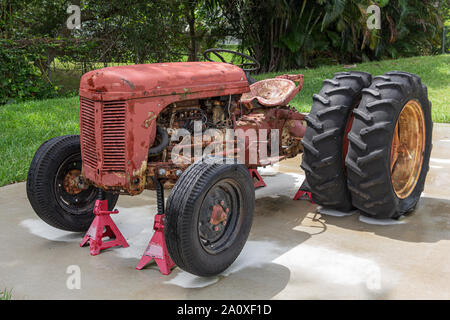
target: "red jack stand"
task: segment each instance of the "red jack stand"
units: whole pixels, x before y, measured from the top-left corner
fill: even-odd
[[[312,197],[311,192],[299,189],[293,199],[294,200],[299,200],[302,196],[306,194],[309,198],[310,202],[313,204],[315,204],[313,200],[312,201]]]
[[[165,241],[164,234],[164,214],[157,214],[155,217],[154,228],[155,232],[148,245],[136,268],[138,270],[143,269],[150,261],[154,259],[162,274],[167,275],[171,273],[171,269],[176,265],[171,259],[168,253]]]
[[[88,231],[81,242],[80,247],[84,247],[88,241],[90,244],[90,251],[91,255],[98,255],[101,250],[117,246],[121,246],[125,248],[129,246],[127,242],[115,224],[109,214],[117,214],[119,210],[112,211],[108,211],[108,200],[97,200],[94,207],[94,213],[96,216]],[[103,243],[103,237],[108,237],[111,239]],[[105,232],[102,231],[106,228]]]
[[[258,169],[248,169],[253,181],[256,179],[257,181],[254,182],[254,187],[255,189],[261,187],[266,187],[266,184],[261,176],[257,170]]]
[[[155,184],[157,196],[157,201],[158,213],[155,217],[153,230],[155,231],[147,247],[136,268],[139,270],[143,269],[150,261],[154,259],[162,274],[167,275],[171,273],[171,269],[175,266],[175,264],[170,257],[167,249],[164,234],[164,189],[161,181],[154,177],[152,178]]]

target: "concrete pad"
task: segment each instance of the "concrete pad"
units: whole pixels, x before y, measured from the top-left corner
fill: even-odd
[[[141,271],[134,269],[151,236],[156,204],[154,193],[149,191],[135,197],[122,196],[117,204],[121,214],[112,217],[130,244],[130,248],[116,248],[108,250],[95,257],[90,256],[88,247],[78,247],[83,234],[66,232],[48,226],[35,215],[26,198],[25,182],[0,188],[0,242],[0,288],[13,289],[13,299],[450,299],[450,151],[450,125],[435,124],[431,165],[424,193],[415,212],[397,221],[379,221],[360,216],[357,211],[350,215],[340,215],[335,212],[317,211],[317,206],[305,201],[291,201],[304,178],[299,157],[281,163],[277,173],[268,167],[263,172],[268,187],[257,190],[255,217],[250,238],[238,260],[222,275],[210,278],[202,278],[191,275],[177,268],[168,276],[161,275],[154,264]],[[79,266],[81,273],[81,289],[68,289],[67,282],[70,276],[70,266]]]

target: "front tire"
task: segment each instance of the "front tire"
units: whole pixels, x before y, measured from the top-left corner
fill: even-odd
[[[80,189],[72,182],[79,177],[82,169],[80,140],[79,135],[67,135],[51,139],[43,143],[36,152],[29,169],[27,179],[27,196],[33,209],[40,218],[53,227],[64,230],[76,232],[83,232],[88,229],[94,218],[93,210],[95,202],[99,197],[100,189],[90,186]],[[108,202],[109,210],[113,209],[118,199],[118,195],[104,192],[105,198]]]
[[[363,92],[362,100],[358,108],[354,110],[355,118],[351,131],[348,136],[350,145],[346,161],[348,172],[348,187],[351,193],[353,205],[360,210],[362,214],[376,218],[396,218],[414,209],[423,191],[426,177],[429,167],[429,162],[432,145],[432,129],[431,104],[427,96],[427,88],[421,83],[421,79],[416,75],[404,72],[389,72],[381,76],[375,77],[371,86]]]
[[[233,263],[240,253],[246,242],[252,225],[255,197],[253,183],[247,168],[240,164],[219,164],[212,161],[207,161],[194,163],[182,175],[175,185],[167,201],[165,236],[167,247],[170,255],[175,264],[186,271],[199,276],[213,276],[221,273]]]

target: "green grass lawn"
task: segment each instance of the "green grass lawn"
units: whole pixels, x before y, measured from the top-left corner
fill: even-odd
[[[79,134],[79,114],[78,97],[24,102],[22,103],[0,106],[0,186],[11,183],[25,180],[29,165],[35,152],[42,142],[56,136],[68,134]]]
[[[5,289],[2,291],[0,291],[0,300],[11,300],[12,298],[12,289],[8,290],[9,289]]]
[[[29,165],[34,154],[41,143],[53,137],[68,134],[79,134],[79,120],[78,97],[26,102],[0,106],[0,186],[25,180]],[[285,73],[303,73],[305,77],[303,90],[291,103],[303,112],[308,112],[312,103],[312,95],[320,90],[323,80],[332,77],[335,72],[350,70],[368,71],[374,75],[379,75],[392,70],[401,70],[418,74],[429,88],[429,97],[433,105],[433,121],[438,122],[450,122],[450,55],[418,57],[404,59],[375,62],[360,64],[355,68],[345,69],[341,66],[326,66],[315,69],[297,70],[292,70]],[[268,78],[283,72],[269,74],[257,75],[258,79]]]
[[[434,122],[441,122],[450,123],[450,55],[441,55],[437,56],[417,57],[394,60],[385,60],[383,61],[358,64],[356,68],[346,69],[341,66],[326,66],[315,69],[299,70],[293,70],[285,73],[301,73],[305,75],[303,89],[294,99],[291,103],[299,110],[303,112],[309,112],[312,104],[312,95],[320,90],[323,80],[332,77],[334,73],[342,71],[349,71],[353,70],[369,72],[373,75],[380,75],[386,72],[396,70],[410,72],[419,75],[424,83],[428,88],[429,98],[432,103],[432,114]],[[258,80],[272,77],[281,73],[270,73],[256,76]]]

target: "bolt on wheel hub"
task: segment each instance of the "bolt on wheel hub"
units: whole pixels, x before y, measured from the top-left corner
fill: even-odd
[[[219,252],[225,248],[230,240],[234,238],[236,229],[237,217],[238,206],[240,199],[240,194],[231,183],[224,181],[212,187],[205,197],[202,205],[200,209],[198,228],[198,232],[201,244],[206,251],[213,253]]]

